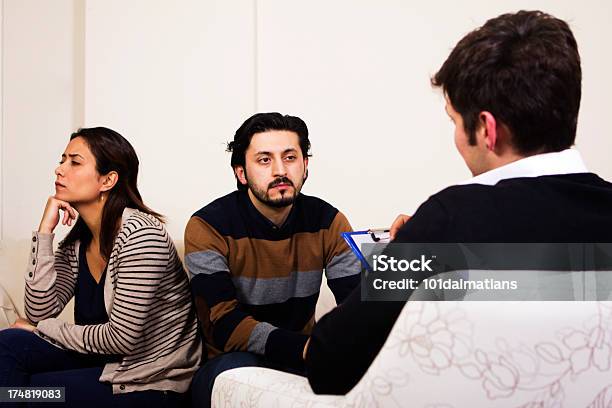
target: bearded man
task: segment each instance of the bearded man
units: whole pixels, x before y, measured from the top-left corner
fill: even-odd
[[[191,284],[209,358],[193,379],[192,392],[194,407],[209,404],[215,377],[225,370],[246,366],[264,366],[299,373],[305,371],[302,353],[314,322],[314,314],[324,269],[328,284],[339,305],[359,283],[360,263],[341,236],[342,232],[351,231],[351,226],[343,214],[324,200],[299,193],[307,178],[310,146],[307,126],[301,118],[277,113],[258,113],[245,121],[237,131],[227,150],[232,152],[231,163],[237,182],[237,190],[212,202],[195,213],[188,222],[185,233],[185,263],[192,277]]]

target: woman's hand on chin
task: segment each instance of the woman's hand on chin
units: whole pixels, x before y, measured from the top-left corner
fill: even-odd
[[[57,199],[51,195],[47,201],[43,215],[38,230],[39,233],[53,233],[53,232],[60,220],[60,210],[63,210],[62,220],[62,224],[65,225],[71,226],[73,222],[77,219],[78,215],[77,211],[67,202]]]

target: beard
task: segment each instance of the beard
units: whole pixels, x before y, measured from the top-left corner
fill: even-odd
[[[301,189],[295,187],[294,183],[288,177],[279,177],[269,184],[267,190],[260,189],[247,178],[247,185],[257,199],[264,204],[274,208],[283,208],[293,204],[300,190]],[[280,197],[275,198],[271,198],[268,191],[281,183],[284,184],[288,184],[293,187],[293,192],[287,191],[280,192]]]

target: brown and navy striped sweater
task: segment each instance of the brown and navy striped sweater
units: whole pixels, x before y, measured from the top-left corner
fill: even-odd
[[[109,320],[106,324],[77,325],[64,322],[56,318],[74,294],[79,268],[79,241],[61,246],[53,253],[53,234],[33,233],[30,257],[26,273],[25,312],[30,321],[37,323],[37,331],[47,340],[79,353],[121,355],[122,360],[105,365],[100,381],[112,384],[113,393],[125,393],[134,391],[155,390],[186,392],[201,359],[201,343],[197,328],[197,320],[189,290],[189,283],[173,243],[163,225],[154,217],[134,209],[126,208],[123,213],[121,227],[115,240],[108,264],[104,287],[104,301]]]
[[[314,322],[314,313],[324,269],[331,289],[339,304],[359,283],[360,263],[341,237],[341,233],[352,229],[346,217],[335,208],[321,199],[299,194],[286,221],[278,228],[255,208],[246,192],[234,191],[196,212],[188,222],[185,234],[185,263],[192,277],[191,284],[210,357],[229,351],[248,351],[265,356],[270,362],[289,367],[302,367],[301,353]]]

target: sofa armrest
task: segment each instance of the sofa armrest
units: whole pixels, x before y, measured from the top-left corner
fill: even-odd
[[[9,327],[19,317],[19,313],[7,291],[5,289],[1,283],[0,286],[0,329],[4,329]]]
[[[212,407],[223,408],[247,406],[252,407],[262,407],[307,406],[311,408],[320,408],[336,406],[343,400],[344,396],[322,395],[314,395],[306,378],[300,376],[262,367],[242,367],[223,372],[216,378],[212,395]]]

